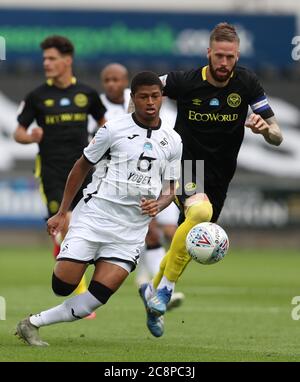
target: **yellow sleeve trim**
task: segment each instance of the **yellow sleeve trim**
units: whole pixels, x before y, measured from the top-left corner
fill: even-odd
[[[208,66],[204,66],[202,69],[202,77],[203,81],[206,81],[207,79],[206,73]]]
[[[53,86],[54,82],[53,79],[47,79],[46,83],[47,83],[48,86]],[[71,80],[71,84],[73,84],[73,85],[77,83],[77,81],[76,77],[72,76]]]

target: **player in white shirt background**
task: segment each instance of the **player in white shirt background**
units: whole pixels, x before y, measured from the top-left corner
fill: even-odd
[[[136,271],[136,281],[137,285],[149,282],[159,269],[160,263],[165,254],[165,249],[162,242],[168,247],[177,228],[177,223],[179,216],[179,210],[175,203],[171,203],[163,212],[159,213],[157,217],[151,221],[146,239],[146,245],[143,250],[143,254]],[[119,63],[112,63],[103,68],[100,74],[100,85],[104,92],[100,94],[100,98],[106,109],[105,118],[108,121],[117,118],[121,115],[127,113],[130,99],[130,89],[128,88],[129,76],[127,68]],[[175,124],[177,113],[176,104],[168,98],[164,97],[160,113],[161,120],[167,120],[172,129]],[[85,194],[95,192],[95,187],[99,183],[99,179],[105,174],[105,160],[96,166],[96,170],[93,176],[93,182],[89,186]],[[174,292],[171,300],[168,305],[168,309],[178,306],[182,303],[184,296],[182,292]],[[90,130],[96,129],[96,125],[95,127]]]
[[[85,203],[76,205],[76,218],[72,218],[68,232],[62,244],[53,273],[52,288],[55,294],[65,296],[71,294],[80,281],[89,263],[94,263],[95,269],[87,292],[68,299],[59,305],[26,318],[18,323],[16,334],[32,346],[47,346],[48,344],[40,339],[38,331],[40,327],[57,323],[74,321],[84,317],[107,302],[110,297],[120,286],[138,262],[141,248],[144,242],[150,220],[174,200],[176,182],[180,176],[180,163],[182,151],[181,137],[158,116],[162,101],[162,84],[158,76],[151,72],[141,72],[134,77],[131,85],[132,99],[135,106],[135,112],[107,122],[98,131],[70,172],[65,188],[63,199],[57,214],[48,220],[48,234],[53,235],[62,229],[69,206],[89,171],[109,151],[109,162],[105,176],[100,179],[96,194],[86,196]],[[147,326],[157,338],[163,334],[163,319],[147,312]]]

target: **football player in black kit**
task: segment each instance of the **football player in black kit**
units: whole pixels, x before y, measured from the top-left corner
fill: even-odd
[[[169,250],[160,265],[160,270],[151,283],[142,285],[139,291],[143,301],[147,301],[147,317],[151,315],[162,316],[178,279],[191,259],[185,248],[186,237],[191,228],[201,222],[216,222],[222,209],[229,184],[236,170],[237,157],[244,135],[244,126],[251,129],[253,133],[262,135],[267,143],[277,146],[282,142],[282,135],[264,91],[256,75],[248,69],[236,66],[239,56],[239,38],[234,27],[226,23],[220,23],[212,31],[207,55],[208,65],[194,70],[171,72],[161,78],[164,85],[164,95],[176,100],[178,113],[175,129],[182,137],[183,147],[182,161],[192,161],[192,166],[189,171],[182,165],[183,172],[181,186],[177,201],[181,207],[183,217],[173,239]],[[147,320],[148,328],[153,335],[159,336],[152,316],[152,320]],[[196,171],[195,161],[204,161],[204,177]],[[253,112],[246,122],[249,104]],[[160,335],[164,334],[161,323],[157,321],[160,326]]]
[[[105,122],[104,115],[106,110],[95,90],[77,80],[73,75],[72,69],[74,50],[73,44],[66,38],[62,36],[49,36],[40,44],[43,51],[43,65],[47,81],[29,93],[23,102],[18,118],[18,125],[14,135],[16,141],[23,144],[37,143],[39,147],[39,153],[36,159],[36,167],[35,172],[40,181],[43,198],[46,202],[49,217],[53,216],[58,210],[61,202],[67,177],[76,160],[80,157],[83,149],[88,143],[88,132],[87,125],[89,113],[101,125]],[[82,188],[78,193],[71,207],[73,209],[82,196]],[[61,236],[64,237],[67,231],[71,212],[70,212]],[[83,280],[78,289],[79,294],[87,289]],[[55,239],[54,257],[59,253],[59,246]],[[34,120],[38,126],[29,131],[29,127]]]

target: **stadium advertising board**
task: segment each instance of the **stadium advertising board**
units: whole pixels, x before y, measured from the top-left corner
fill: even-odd
[[[240,187],[234,186],[230,191],[220,218],[220,224],[226,227],[254,229],[270,229],[274,230],[290,226],[296,227],[300,227],[300,199],[299,192],[284,188],[275,190],[270,187]],[[38,185],[32,177],[17,177],[12,179],[0,180],[0,228],[17,228],[44,227],[47,212],[39,193]]]
[[[210,31],[217,23],[225,21],[232,23],[237,27],[241,40],[241,63],[254,67],[265,66],[271,64],[278,67],[286,67],[292,63],[292,58],[290,52],[292,39],[296,30],[296,17],[291,15],[255,15],[223,14],[147,12],[72,11],[36,10],[17,10],[1,9],[0,14],[0,35],[5,38],[7,49],[6,57],[10,62],[22,59],[40,61],[39,43],[46,36],[50,34],[62,34],[70,37],[76,46],[77,54],[77,59],[93,63],[116,60],[129,64],[136,60],[143,62],[148,65],[162,64],[174,66],[183,65],[197,65],[206,59],[206,52]]]

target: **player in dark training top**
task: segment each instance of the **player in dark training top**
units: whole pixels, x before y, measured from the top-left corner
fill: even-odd
[[[150,313],[160,316],[165,313],[167,304],[178,280],[191,258],[186,251],[185,240],[190,229],[198,223],[211,221],[216,222],[220,214],[225,200],[228,187],[236,169],[237,158],[244,135],[244,126],[251,129],[253,133],[262,135],[269,144],[279,146],[282,140],[282,135],[264,91],[255,74],[250,70],[236,66],[239,56],[239,38],[234,27],[226,23],[222,23],[217,25],[211,34],[207,57],[208,65],[197,69],[184,72],[173,72],[161,77],[164,87],[164,95],[176,100],[178,112],[175,129],[182,137],[183,147],[182,178],[177,198],[183,214],[182,224],[178,227],[168,252],[161,262],[160,270],[151,283],[143,285],[140,289],[140,294],[148,301],[147,308]],[[152,321],[148,328],[152,334],[156,332]],[[249,104],[253,112],[246,122]],[[204,173],[201,164],[204,163]]]
[[[76,160],[81,156],[83,148],[88,145],[88,132],[87,125],[89,113],[101,125],[105,122],[104,115],[106,110],[99,98],[97,92],[88,86],[80,82],[73,76],[72,69],[74,47],[69,40],[61,36],[50,36],[40,44],[43,51],[43,65],[47,81],[27,95],[22,103],[21,111],[18,116],[18,126],[14,135],[16,141],[23,144],[38,143],[39,151],[36,162],[36,176],[40,178],[44,198],[46,201],[49,217],[53,216],[58,210],[61,202],[67,177]],[[82,195],[82,188],[78,193],[71,207],[72,210]],[[62,236],[66,235],[70,215],[62,232]],[[38,125],[31,130],[27,130],[34,120]],[[54,255],[58,255],[60,246],[56,246]]]

